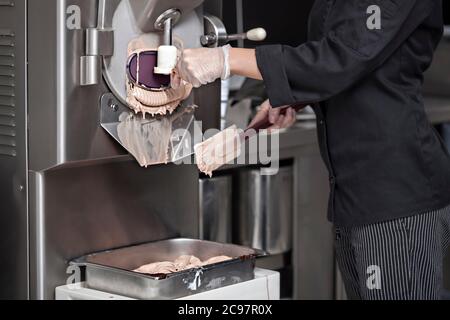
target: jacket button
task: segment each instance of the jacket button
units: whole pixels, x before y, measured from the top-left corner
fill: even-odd
[[[336,183],[336,179],[334,177],[330,177],[330,179],[329,180],[331,185],[335,185]]]

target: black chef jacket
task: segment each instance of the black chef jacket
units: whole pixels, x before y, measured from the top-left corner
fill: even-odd
[[[310,17],[308,42],[296,48],[280,45],[259,47],[256,52],[258,65],[263,76],[271,103],[275,107],[297,103],[316,103],[319,139],[322,155],[330,173],[331,192],[329,206],[329,218],[338,226],[349,227],[377,223],[424,213],[443,208],[450,203],[450,156],[440,138],[429,123],[425,112],[422,92],[423,74],[432,62],[433,53],[442,36],[443,24],[442,1],[436,0],[316,0]]]

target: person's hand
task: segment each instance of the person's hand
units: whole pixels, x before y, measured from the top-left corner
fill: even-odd
[[[229,57],[229,51],[231,47],[228,45],[220,48],[210,48],[188,49],[183,51],[177,65],[177,72],[182,79],[191,84],[196,88],[211,83],[220,78],[224,80],[229,78],[230,74]]]
[[[250,127],[261,121],[262,121],[268,118],[272,126],[268,128],[269,131],[274,130],[286,129],[291,127],[297,122],[296,118],[297,112],[293,108],[286,106],[285,107],[273,108],[267,99],[260,107],[259,111],[249,126]],[[288,108],[285,115],[281,115],[281,110],[286,109],[284,108]]]

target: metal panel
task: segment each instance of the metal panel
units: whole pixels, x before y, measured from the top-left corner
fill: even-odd
[[[155,32],[155,23],[161,14],[168,10],[172,8],[178,9],[184,14],[188,13],[202,4],[203,0],[192,0],[188,1],[182,0],[155,0],[151,1],[145,0],[134,0],[130,2],[132,11],[136,17],[137,25],[143,32]]]
[[[67,278],[66,269],[70,260],[89,253],[176,237],[198,238],[198,172],[196,166],[158,166],[147,169],[140,168],[133,160],[124,162],[91,164],[86,166],[60,168],[42,173],[30,173],[31,184],[30,205],[31,226],[31,297],[39,299],[53,299],[55,287],[65,284]]]
[[[28,2],[28,11],[33,13],[28,20],[28,49],[29,153],[30,201],[30,298],[51,299],[54,295],[54,288],[66,282],[67,260],[91,252],[172,237],[176,235],[194,238],[198,236],[198,172],[195,166],[166,166],[141,169],[128,155],[99,125],[100,107],[100,96],[110,91],[104,82],[99,85],[83,87],[79,86],[80,72],[80,57],[85,54],[85,36],[84,29],[97,27],[97,0],[40,0]],[[66,28],[67,8],[75,5],[81,9],[81,29],[71,30]],[[11,123],[11,120],[0,118],[0,123]],[[0,73],[10,74],[9,70],[0,69]]]
[[[200,238],[204,240],[226,243],[232,242],[232,175],[226,175],[212,178],[201,179],[199,187],[200,189],[200,197],[199,201],[200,209],[199,215],[200,223]]]
[[[34,13],[29,18],[29,77],[30,169],[38,172],[61,165],[73,162],[115,158],[127,155],[121,147],[103,131],[99,124],[100,96],[111,91],[103,80],[99,85],[79,86],[81,57],[85,55],[85,29],[95,27],[97,23],[97,0],[40,0],[29,2],[29,10]],[[220,106],[220,86],[213,85],[213,90],[201,89],[195,91],[195,102],[200,101],[203,110],[215,110],[214,105]],[[81,29],[67,30],[66,19],[71,16],[67,13],[68,6],[79,6],[81,14]],[[193,47],[200,46],[200,37],[203,31],[201,26],[197,26],[196,31],[181,33],[186,44]],[[214,122],[219,123],[219,107],[213,117]],[[201,17],[202,7],[195,10],[195,17]],[[194,18],[191,24],[197,24]],[[45,81],[41,80],[45,75]]]
[[[333,228],[331,223],[326,222],[326,216],[329,192],[328,173],[320,156],[318,144],[314,142],[314,146],[302,147],[295,164],[296,177],[295,188],[297,213],[294,217],[294,253],[293,257],[294,275],[294,299],[309,300],[330,300],[335,298],[335,262]]]
[[[292,248],[293,194],[293,169],[290,165],[279,169],[278,175],[264,175],[264,170],[258,169],[248,170],[244,170],[240,173],[239,180],[239,196],[238,200],[239,206],[236,239],[239,244],[256,248],[266,251],[272,255],[278,255],[290,252]]]
[[[26,161],[27,157],[26,148],[26,8],[26,0],[10,0],[8,1],[0,1],[0,178],[0,193],[1,197],[0,206],[0,249],[3,254],[0,264],[0,299],[28,299],[28,241]]]
[[[30,170],[40,171],[69,162],[112,157],[125,154],[121,147],[111,140],[99,125],[99,102],[102,94],[109,91],[104,83],[100,85],[84,87],[79,86],[80,73],[80,57],[85,54],[85,40],[84,29],[96,27],[97,21],[97,0],[40,0],[29,2],[29,11],[34,13],[29,18],[29,79],[30,159]],[[79,6],[81,16],[81,29],[71,30],[66,28],[67,11],[69,6]]]

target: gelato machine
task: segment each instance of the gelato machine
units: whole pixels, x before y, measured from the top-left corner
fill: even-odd
[[[0,194],[0,217],[1,249],[4,254],[0,267],[0,299],[55,299],[55,288],[66,285],[69,280],[78,276],[70,264],[75,258],[98,252],[170,239],[199,237],[199,174],[195,165],[176,166],[166,159],[167,164],[144,169],[130,155],[127,145],[118,141],[121,119],[131,120],[124,113],[128,112],[126,82],[127,49],[131,40],[139,38],[156,49],[181,38],[184,48],[216,45],[224,39],[233,40],[247,35],[225,37],[223,28],[218,31],[205,16],[203,0],[6,0],[0,2]],[[198,109],[184,114],[187,120],[172,122],[190,129],[193,117],[204,122],[204,130],[220,125],[220,83],[216,83],[195,91],[186,99],[188,105],[207,106],[208,112]],[[160,72],[167,72],[162,60]]]

